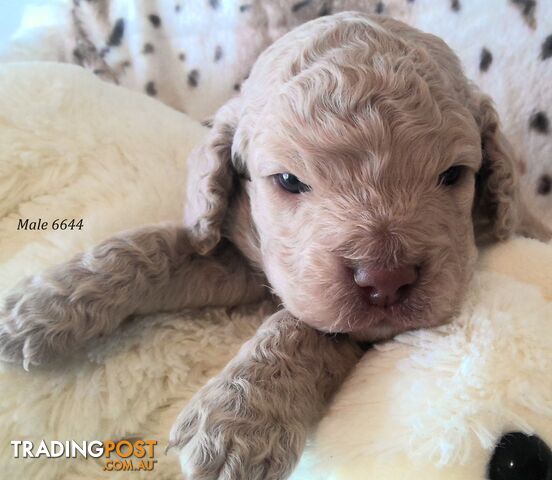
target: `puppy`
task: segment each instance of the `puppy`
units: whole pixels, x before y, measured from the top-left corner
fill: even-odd
[[[195,396],[172,429],[170,446],[183,449],[183,468],[191,479],[285,479],[300,456],[309,428],[321,417],[327,401],[362,353],[353,340],[378,341],[406,330],[446,323],[459,309],[474,267],[478,245],[507,238],[515,232],[547,240],[551,234],[525,210],[520,199],[514,151],[502,133],[493,104],[464,77],[455,54],[439,39],[391,19],[348,12],[311,21],[282,37],[260,56],[241,92],[217,113],[208,140],[191,155],[185,227],[150,227],[122,234],[19,286],[7,299],[0,328],[0,351],[3,359],[36,365],[79,348],[93,337],[112,332],[128,315],[209,305],[232,305],[259,300],[270,290],[282,305],[223,371]]]

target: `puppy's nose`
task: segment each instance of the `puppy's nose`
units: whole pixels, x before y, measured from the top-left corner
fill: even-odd
[[[381,270],[363,267],[357,267],[354,271],[354,279],[356,284],[362,288],[371,304],[380,307],[386,307],[395,304],[404,299],[408,292],[410,286],[415,283],[418,277],[418,270],[416,266],[410,265],[391,270]]]

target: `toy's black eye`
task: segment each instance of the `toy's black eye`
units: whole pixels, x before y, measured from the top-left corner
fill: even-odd
[[[439,176],[439,182],[438,180],[439,185],[450,186],[455,184],[461,177],[465,169],[466,168],[460,165],[456,165],[458,166],[453,166],[443,172]]]
[[[488,466],[487,477],[490,480],[552,480],[552,452],[545,442],[537,436],[530,436],[520,432],[512,432],[505,435],[498,441]]]
[[[296,176],[286,172],[287,173],[281,173],[276,175],[276,179],[278,184],[285,190],[290,193],[296,194],[305,192],[310,191],[311,187],[301,182]]]

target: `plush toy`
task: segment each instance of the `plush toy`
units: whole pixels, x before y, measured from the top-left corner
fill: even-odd
[[[370,479],[385,480],[550,480],[552,476],[552,282],[552,246],[520,238],[483,252],[464,310],[453,323],[439,328],[406,333],[367,352],[336,398],[314,437],[314,441],[293,479],[358,480]]]

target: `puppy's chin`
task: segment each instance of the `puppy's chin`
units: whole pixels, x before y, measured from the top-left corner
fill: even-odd
[[[443,304],[417,303],[413,301],[403,303],[384,308],[370,305],[362,300],[349,302],[340,309],[336,308],[332,312],[328,309],[324,315],[320,310],[318,315],[309,319],[305,319],[306,323],[319,330],[329,333],[346,333],[356,340],[364,342],[373,342],[387,340],[402,332],[441,325],[450,321],[456,311],[452,303]]]
[[[364,301],[358,312],[358,320],[354,323],[350,333],[352,337],[360,341],[377,341],[386,340],[402,332],[406,331],[435,325],[435,320],[440,316],[446,316],[445,312],[440,312],[438,316],[434,310],[434,305],[428,304],[424,304],[414,301],[408,300],[404,302],[384,308],[371,305]]]
[[[348,334],[353,339],[358,342],[378,342],[388,340],[392,338],[403,331],[402,329],[398,330],[392,325],[381,324],[377,326],[364,330],[353,331]]]
[[[401,333],[412,330],[431,327],[445,323],[451,318],[450,314],[441,316],[441,320],[437,320],[438,317],[432,317],[431,321],[427,318],[408,317],[385,315],[378,321],[374,323],[373,318],[368,318],[364,321],[358,322],[355,327],[347,332],[353,339],[363,342],[376,342],[388,340]]]

